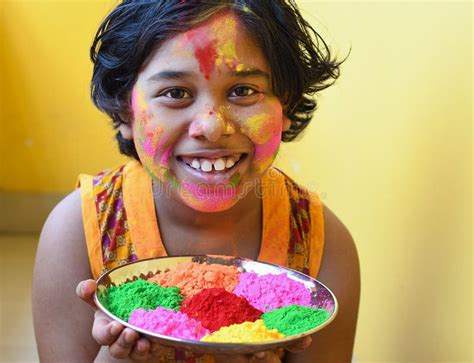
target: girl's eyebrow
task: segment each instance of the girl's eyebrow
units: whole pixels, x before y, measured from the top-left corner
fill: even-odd
[[[191,77],[195,74],[193,72],[181,71],[168,70],[164,70],[153,75],[148,78],[148,81],[178,80]],[[264,78],[268,81],[270,80],[270,76],[268,73],[261,70],[257,68],[248,67],[241,70],[234,70],[228,73],[230,76],[237,77],[260,77]]]
[[[270,76],[268,73],[261,70],[257,68],[247,67],[245,69],[241,70],[237,70],[230,72],[231,77],[232,76],[239,77],[262,77],[269,81],[270,80]]]
[[[193,74],[192,72],[178,71],[169,70],[165,70],[155,74],[148,78],[148,81],[152,81],[173,80],[178,80],[191,77]]]

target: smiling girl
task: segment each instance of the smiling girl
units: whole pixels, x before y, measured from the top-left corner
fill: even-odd
[[[306,190],[272,166],[281,141],[291,141],[308,125],[317,104],[310,96],[330,85],[339,75],[339,64],[332,59],[325,43],[303,18],[293,1],[269,0],[185,1],[181,0],[151,1],[128,0],[119,4],[101,24],[91,50],[94,69],[91,94],[95,104],[113,119],[121,152],[133,158],[129,163],[93,176],[80,175],[78,189],[65,198],[51,213],[41,235],[34,275],[33,300],[36,337],[41,361],[61,362],[110,361],[121,358],[142,361],[183,362],[223,361],[229,362],[350,362],[353,347],[359,298],[359,270],[356,250],[349,232],[330,210],[323,205],[317,195]],[[283,350],[261,352],[251,356],[207,356],[160,347],[90,308],[74,295],[73,286],[78,285],[77,294],[91,305],[97,276],[115,266],[150,257],[195,254],[233,255],[288,266],[318,278],[333,290],[340,304],[339,314],[332,324],[313,336]]]

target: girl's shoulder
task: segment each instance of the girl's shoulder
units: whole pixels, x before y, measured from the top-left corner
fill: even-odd
[[[73,258],[75,263],[81,259],[87,262],[87,256],[85,248],[85,239],[82,215],[81,192],[80,188],[70,193],[56,205],[49,215],[44,225],[40,236],[39,247],[39,252],[52,256],[62,261],[68,258]]]

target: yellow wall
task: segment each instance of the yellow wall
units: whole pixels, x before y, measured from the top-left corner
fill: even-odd
[[[75,179],[79,172],[93,172],[118,163],[121,158],[116,151],[114,136],[107,118],[95,109],[89,99],[89,82],[91,75],[91,64],[88,59],[88,51],[96,28],[110,6],[106,3],[98,1],[15,1],[3,2],[3,23],[6,35],[2,40],[5,53],[4,82],[2,86],[5,108],[2,113],[2,122],[7,140],[2,148],[7,148],[5,166],[0,177],[0,189],[11,191],[55,192],[67,191],[74,187]]]
[[[471,127],[472,77],[472,41],[471,37],[472,5],[468,2],[326,2],[300,1],[303,11],[343,56],[352,45],[351,55],[343,67],[340,82],[320,96],[320,108],[312,125],[300,142],[284,146],[277,162],[297,179],[320,192],[325,201],[346,223],[356,239],[361,260],[363,289],[355,354],[359,362],[471,362],[472,284],[472,203],[472,131]],[[0,147],[0,191],[64,192],[71,189],[79,172],[94,172],[123,160],[118,154],[106,117],[94,109],[87,97],[91,68],[88,58],[88,49],[95,29],[112,1],[89,0],[56,2],[44,1],[27,2],[9,1],[0,4],[1,67],[3,80],[0,89],[1,102]]]

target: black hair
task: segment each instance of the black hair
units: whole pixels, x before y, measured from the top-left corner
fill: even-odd
[[[270,64],[273,93],[278,97],[284,106],[285,114],[291,121],[290,129],[282,133],[282,141],[292,141],[310,123],[317,106],[314,94],[332,85],[339,76],[339,67],[342,62],[337,62],[332,56],[329,48],[322,38],[302,16],[294,0],[123,0],[103,21],[96,34],[90,50],[90,55],[94,65],[91,87],[91,94],[94,104],[111,117],[115,128],[131,121],[130,94],[143,64],[154,49],[173,36],[188,30],[220,11],[230,9],[237,17],[248,32],[254,36]],[[118,131],[116,135],[121,153],[139,159],[133,141],[124,139]]]

